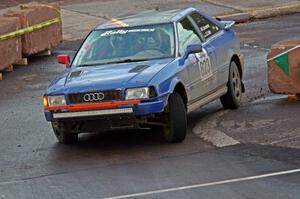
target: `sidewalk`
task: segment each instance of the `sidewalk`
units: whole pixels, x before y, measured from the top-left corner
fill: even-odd
[[[64,40],[76,40],[84,38],[92,28],[108,19],[119,16],[135,13],[146,10],[158,8],[162,10],[166,9],[177,8],[195,7],[206,12],[210,15],[241,22],[259,18],[265,18],[285,14],[300,12],[300,0],[253,0],[249,1],[229,0],[166,0],[162,2],[158,0],[106,0],[104,1],[91,1],[73,4],[69,2],[62,6],[62,12],[64,36]]]

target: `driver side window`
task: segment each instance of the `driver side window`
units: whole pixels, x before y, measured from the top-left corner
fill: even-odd
[[[177,24],[178,35],[179,47],[179,53],[180,55],[184,54],[185,51],[188,45],[193,44],[200,44],[201,42],[201,40],[195,29],[192,24],[188,18],[185,18],[178,23]]]

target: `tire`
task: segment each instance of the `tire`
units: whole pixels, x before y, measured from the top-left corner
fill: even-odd
[[[52,127],[55,135],[59,143],[66,144],[73,144],[77,143],[78,139],[78,133],[71,133],[69,129],[67,127],[66,123],[60,122],[52,122]]]
[[[187,127],[187,122],[186,111],[184,103],[181,97],[178,93],[172,93],[169,98],[168,105],[165,110],[167,114],[166,117],[166,125],[163,129],[164,133],[164,138],[167,142],[171,142],[173,143],[177,142],[181,142],[185,139],[186,135]]]
[[[243,90],[242,88],[241,75],[237,65],[235,62],[231,62],[229,72],[229,77],[227,85],[228,89],[227,93],[219,98],[222,104],[225,109],[237,109],[239,106],[241,102],[241,98]]]

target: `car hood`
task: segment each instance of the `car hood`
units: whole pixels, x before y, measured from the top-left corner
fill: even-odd
[[[60,92],[63,88],[63,92],[67,93],[91,91],[92,90],[121,88],[128,87],[132,87],[143,86],[147,85],[152,78],[165,66],[173,60],[173,58],[164,59],[154,60],[139,62],[123,63],[103,65],[96,66],[82,67],[72,68],[64,72],[56,79],[52,83],[49,87],[48,91],[53,93]]]

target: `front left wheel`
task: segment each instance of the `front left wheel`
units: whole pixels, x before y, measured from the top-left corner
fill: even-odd
[[[187,122],[186,111],[184,103],[182,97],[177,93],[172,93],[169,98],[168,105],[166,108],[166,121],[167,119],[166,125],[164,128],[164,137],[166,141],[171,142],[181,142],[185,139],[186,135],[187,127]]]

